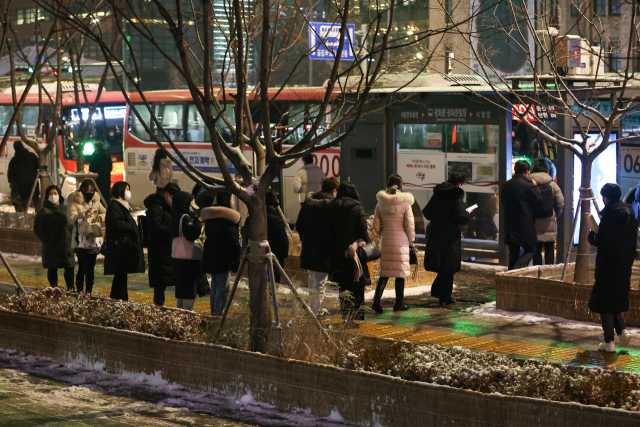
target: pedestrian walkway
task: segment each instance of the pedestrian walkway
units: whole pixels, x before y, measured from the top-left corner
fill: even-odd
[[[578,366],[585,366],[613,368],[640,373],[640,352],[636,350],[619,350],[615,353],[607,353],[576,348],[569,346],[548,345],[535,343],[491,338],[473,335],[473,327],[467,334],[434,330],[422,329],[363,321],[354,333],[371,338],[401,340],[417,343],[434,344],[448,346],[458,346],[472,350],[493,352],[512,357],[525,359],[529,358],[546,361],[570,364]],[[153,293],[129,290],[129,300],[140,303],[153,304]],[[36,288],[43,288],[49,286],[46,278],[25,275],[18,278],[25,280],[25,286]],[[205,314],[210,314],[209,301],[196,301],[194,311]],[[94,292],[101,296],[109,297],[110,288],[102,286],[94,286]],[[8,274],[0,271],[0,283],[8,284],[12,283]],[[166,306],[175,307],[176,301],[174,297],[166,296]],[[372,320],[387,321],[383,316],[372,316]],[[412,316],[420,316],[418,308]],[[327,322],[340,322],[337,318]]]

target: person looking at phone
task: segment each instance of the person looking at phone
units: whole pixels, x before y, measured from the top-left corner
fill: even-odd
[[[454,274],[461,270],[461,232],[459,226],[469,224],[471,207],[467,209],[464,199],[464,192],[462,188],[465,181],[464,175],[457,173],[452,173],[447,181],[435,186],[433,195],[422,212],[430,222],[427,228],[424,266],[426,271],[436,272],[437,276],[432,285],[431,295],[439,299],[440,307],[455,303],[452,297]]]
[[[535,255],[537,246],[537,236],[534,213],[543,203],[542,195],[535,180],[529,178],[530,164],[524,160],[515,162],[513,178],[504,184],[501,193],[501,199],[502,205],[501,212],[505,212],[506,219],[505,224],[506,231],[505,236],[505,242],[509,249],[509,270],[527,267]]]

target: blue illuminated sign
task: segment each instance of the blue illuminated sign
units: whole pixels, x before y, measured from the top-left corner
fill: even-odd
[[[312,53],[310,54],[309,59],[314,60],[335,60],[335,56],[338,50],[340,36],[341,24],[339,23],[309,22],[309,47]],[[340,60],[355,60],[355,24],[347,24],[347,30],[345,33],[345,41]]]

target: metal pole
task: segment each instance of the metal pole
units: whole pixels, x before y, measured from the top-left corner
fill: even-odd
[[[0,257],[3,263],[14,281],[16,285],[18,290],[19,295],[21,291],[24,295],[26,292],[20,283],[17,277],[7,262],[4,256],[0,250]]]
[[[270,285],[270,291],[271,289],[273,307],[276,326],[276,332],[278,344],[279,357],[284,357],[282,342],[282,330],[280,322],[279,317],[276,294],[275,289],[275,283],[273,263],[273,258],[274,256],[271,252],[269,247],[269,253],[265,254],[268,259],[267,265],[268,269]]]
[[[277,206],[277,210],[284,223],[289,237],[292,238],[292,230],[290,229],[288,221],[281,209],[280,206]]]
[[[566,276],[567,266],[568,261],[572,244],[573,244],[573,240],[577,223],[577,219],[579,215],[581,207],[581,204],[583,200],[582,196],[580,196],[577,206],[575,215],[574,220],[572,226],[571,233],[569,237],[569,241],[567,246],[567,250],[565,255],[565,259],[562,276],[561,281],[564,282]]]
[[[217,337],[222,329],[227,316],[240,280],[243,269],[247,259],[246,254],[248,245],[242,255],[241,261],[233,284],[228,297],[227,302],[223,311],[221,315],[216,336]]]
[[[286,274],[283,269],[279,264],[277,258],[273,258],[276,268],[277,268],[294,295],[302,305],[307,313],[314,322],[319,328],[322,334],[327,341],[333,343],[332,339],[331,339],[326,331],[319,321],[317,317],[313,312],[306,302],[300,297],[297,290],[294,286],[291,281]]]

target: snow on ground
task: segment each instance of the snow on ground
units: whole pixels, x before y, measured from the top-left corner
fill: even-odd
[[[164,380],[159,372],[152,375],[137,373],[110,374],[104,370],[104,364],[96,363],[88,367],[73,363],[63,364],[47,357],[28,356],[15,350],[0,349],[0,368],[8,369],[69,383],[68,387],[51,391],[34,388],[25,397],[34,402],[40,402],[78,411],[99,405],[102,412],[111,416],[120,414],[125,415],[153,411],[198,412],[267,426],[316,427],[326,427],[343,425],[337,421],[344,421],[336,409],[322,418],[310,415],[308,409],[297,409],[292,412],[284,412],[268,404],[257,402],[249,390],[238,399],[217,394],[217,390],[209,392],[191,390],[177,384]],[[132,398],[126,405],[120,399],[115,405],[108,396],[120,396]]]
[[[462,261],[462,268],[465,270],[477,270],[485,272],[495,272],[497,273],[507,271],[507,268],[508,267],[494,264],[489,264],[474,262],[470,262]]]
[[[575,321],[539,313],[531,312],[510,312],[496,308],[496,302],[494,301],[476,307],[472,307],[465,310],[476,316],[482,316],[498,318],[530,324],[545,323],[566,329],[583,330],[601,330],[602,326],[597,323]],[[635,335],[640,335],[640,328],[627,328],[630,334]]]

